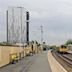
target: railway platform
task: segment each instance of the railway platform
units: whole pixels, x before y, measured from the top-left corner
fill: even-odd
[[[66,68],[65,70],[64,67],[62,67],[62,66],[54,57],[51,52],[52,51],[48,51],[48,59],[52,72],[67,72]]]
[[[67,72],[59,63],[52,54],[51,51],[44,51],[46,52],[42,52],[42,53],[31,56],[27,57],[26,58],[19,61],[19,62],[15,64],[11,64],[2,68],[0,68],[0,72]]]
[[[47,52],[48,51],[44,52],[38,55],[36,59],[32,65],[29,69],[29,71],[27,72],[52,72],[47,58]]]
[[[49,62],[48,61],[47,52],[42,52],[42,53],[31,56],[25,57],[24,59],[20,60],[19,61],[19,62],[15,64],[11,64],[4,67],[0,68],[0,72],[52,72],[50,66]]]

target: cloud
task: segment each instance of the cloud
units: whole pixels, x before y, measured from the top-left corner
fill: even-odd
[[[5,31],[1,31],[0,29],[0,43],[2,41],[6,41],[6,32]]]
[[[28,11],[29,9],[30,15],[30,40],[35,39],[37,39],[39,42],[41,38],[40,37],[40,25],[42,24],[44,27],[44,39],[47,43],[52,44],[60,44],[62,43],[69,38],[72,38],[72,0],[29,0],[31,1],[27,0],[5,0],[7,1],[3,0],[0,0],[0,40],[3,41],[1,40],[6,40],[6,10],[7,10],[9,6],[22,6],[26,8]]]

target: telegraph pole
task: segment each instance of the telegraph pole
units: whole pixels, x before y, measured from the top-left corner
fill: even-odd
[[[41,26],[41,50],[43,50],[43,26],[41,24],[40,28]]]
[[[7,44],[9,41],[9,37],[8,39],[9,34],[8,23],[8,9],[7,11]]]
[[[12,39],[11,39],[13,44],[15,41],[14,41],[15,38],[14,38],[14,35],[16,36],[14,32],[14,9],[12,9],[12,19],[13,21],[12,22],[11,28],[12,28]],[[13,40],[12,39],[13,39]]]

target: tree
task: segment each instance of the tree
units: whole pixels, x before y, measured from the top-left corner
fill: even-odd
[[[46,44],[44,41],[43,44]]]
[[[70,39],[66,41],[68,42],[64,43],[67,45],[72,44],[72,39]]]

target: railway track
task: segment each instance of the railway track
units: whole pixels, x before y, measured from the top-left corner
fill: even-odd
[[[57,53],[59,57],[67,62],[68,64],[72,65],[72,56],[70,56],[67,54],[61,54]]]
[[[52,51],[52,54],[56,59],[68,72],[72,72],[72,54],[61,54],[57,52]]]
[[[62,55],[63,57],[63,59],[64,57],[66,62],[68,62],[71,66],[72,64],[72,57],[70,57],[66,55]]]

